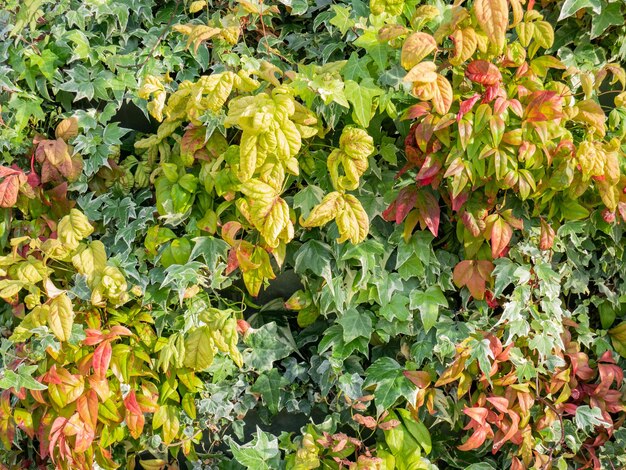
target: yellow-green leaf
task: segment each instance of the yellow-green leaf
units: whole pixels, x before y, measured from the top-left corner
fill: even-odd
[[[48,314],[48,325],[57,338],[61,341],[67,341],[71,335],[74,318],[74,314],[72,302],[65,292],[50,301],[50,308]]]
[[[336,219],[340,235],[338,239],[339,244],[349,239],[354,244],[359,243],[365,239],[369,231],[369,220],[367,215],[360,202],[353,196],[346,193],[343,197],[344,202],[343,209],[339,214]]]
[[[101,241],[97,240],[87,245],[83,246],[81,250],[72,257],[72,263],[79,273],[83,274],[90,278],[96,273],[97,273],[105,269],[106,263],[106,254],[104,245]]]
[[[58,239],[67,247],[73,250],[78,247],[79,242],[91,234],[94,230],[86,216],[76,209],[71,209],[70,213],[62,218],[58,225],[57,229]]]
[[[202,371],[206,369],[212,364],[214,357],[214,347],[210,329],[206,326],[202,326],[192,331],[185,339],[185,351],[184,366],[196,371]]]
[[[340,192],[331,192],[325,196],[319,204],[313,208],[306,219],[307,220],[300,220],[300,224],[304,227],[319,227],[324,225],[332,220],[343,210],[344,200]]]

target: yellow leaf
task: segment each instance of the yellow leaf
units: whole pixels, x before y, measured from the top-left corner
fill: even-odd
[[[66,341],[70,338],[74,319],[73,304],[65,292],[55,298],[50,303],[50,308],[48,314],[48,324],[50,328],[55,335],[61,342]]]
[[[58,240],[71,250],[78,248],[79,242],[91,234],[94,230],[86,216],[76,209],[71,209],[70,213],[62,218],[57,227]]]
[[[438,73],[434,88],[434,95],[432,99],[434,110],[441,115],[448,113],[453,100],[453,92],[452,87],[447,79]]]
[[[340,236],[337,241],[341,243],[349,239],[354,244],[359,243],[365,239],[369,231],[369,220],[367,215],[360,202],[353,196],[346,193],[343,197],[344,201],[343,209],[337,217],[336,220]]]
[[[515,28],[520,42],[523,47],[528,47],[533,37],[534,33],[534,24],[529,22],[521,22]]]
[[[185,351],[184,366],[196,371],[202,371],[206,369],[212,364],[214,356],[214,346],[209,327],[205,326],[194,329],[185,339]]]
[[[454,53],[449,60],[452,65],[459,65],[471,58],[475,52],[478,44],[475,30],[469,26],[468,28],[458,29],[452,33],[451,38],[454,44]]]
[[[437,78],[437,72],[436,74],[437,67],[433,62],[428,61],[424,62],[421,62],[413,67],[406,75],[403,80],[406,82],[412,82],[422,84],[435,82]]]
[[[78,121],[75,117],[71,117],[61,121],[57,126],[55,132],[55,136],[62,139],[66,141],[78,135]]]
[[[403,45],[401,53],[401,63],[404,68],[408,70],[415,66],[431,53],[436,50],[437,46],[434,38],[429,34],[421,32],[416,32],[407,37]]]
[[[72,263],[79,273],[86,275],[88,278],[92,278],[94,274],[104,270],[106,263],[106,254],[104,244],[98,240],[95,240],[88,245],[82,246],[83,249],[76,253],[72,258]]]
[[[352,158],[365,159],[369,157],[374,151],[373,139],[365,130],[352,126],[348,126],[343,129],[339,142],[340,149]]]
[[[489,39],[496,47],[497,52],[501,52],[504,48],[505,42],[505,35],[508,25],[508,7],[507,0],[475,0],[473,8],[478,22],[481,28],[486,34]]]
[[[193,52],[196,53],[201,43],[211,38],[220,34],[221,30],[220,28],[216,28],[204,25],[198,25],[193,27],[191,33],[189,34],[186,47],[189,48],[192,43],[194,46]]]
[[[340,192],[331,192],[324,197],[320,203],[312,209],[306,220],[300,220],[301,226],[309,228],[322,226],[334,219],[343,209],[344,201]]]
[[[606,129],[605,124],[606,116],[600,105],[596,102],[592,100],[584,100],[576,103],[576,108],[578,108],[578,113],[573,118],[574,121],[582,122],[591,126],[593,132],[597,134],[601,137],[605,137]]]
[[[276,278],[272,269],[270,259],[268,254],[262,247],[256,246],[251,257],[251,262],[254,263],[256,267],[242,272],[242,276],[247,289],[252,296],[257,296],[262,286],[267,280]]]
[[[201,10],[207,5],[206,0],[196,0],[191,3],[189,7],[189,12],[193,14],[194,13],[196,13]]]

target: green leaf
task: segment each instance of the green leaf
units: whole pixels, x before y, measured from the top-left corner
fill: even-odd
[[[333,5],[331,8],[336,15],[330,20],[330,23],[338,28],[343,36],[352,28],[356,25],[356,21],[350,18],[351,9],[349,8],[337,5]]]
[[[565,0],[561,9],[560,14],[557,21],[560,21],[573,15],[581,9],[584,8],[591,8],[594,13],[599,15],[602,11],[602,6],[600,0]]]
[[[613,26],[620,26],[624,24],[624,17],[621,11],[622,3],[618,2],[612,3],[608,3],[602,2],[602,9],[601,13],[592,15],[591,39],[597,38],[605,32],[608,27]]]
[[[229,446],[235,460],[246,468],[250,469],[267,470],[271,470],[280,467],[278,460],[280,455],[278,445],[278,440],[270,434],[263,431],[257,427],[257,432],[252,442],[245,445],[239,445],[229,438]]]
[[[581,405],[576,408],[576,413],[574,419],[577,427],[587,433],[592,432],[596,426],[609,427],[609,423],[604,420],[601,409],[598,407],[591,408],[587,405]]]
[[[373,363],[366,371],[366,379],[362,388],[366,389],[375,386],[374,395],[377,408],[384,410],[389,409],[399,398],[404,397],[410,401],[415,393],[415,388],[406,378],[403,373],[404,369],[398,362],[389,357],[382,357]]]
[[[410,293],[410,309],[419,309],[421,318],[425,331],[430,330],[437,322],[440,306],[447,307],[448,303],[440,287],[436,286],[432,286],[423,292],[415,290]]]
[[[343,338],[346,343],[348,343],[359,337],[370,338],[372,331],[372,322],[370,316],[367,312],[360,312],[355,308],[350,308],[338,318],[337,322],[343,327]]]
[[[274,415],[279,412],[279,408],[281,393],[281,389],[289,384],[289,381],[274,368],[267,372],[265,372],[259,376],[254,384],[250,389],[254,393],[258,393],[263,400],[263,402],[268,408],[270,412]]]
[[[353,117],[356,123],[364,127],[368,127],[373,114],[373,106],[374,98],[383,94],[383,90],[376,86],[371,79],[367,79],[359,84],[351,80],[345,81],[345,93],[347,100],[353,105]]]
[[[342,75],[345,80],[349,80],[356,81],[371,78],[370,74],[367,67],[372,60],[368,55],[360,58],[356,52],[352,52],[346,64],[342,69]]]
[[[272,322],[250,332],[244,339],[245,343],[251,348],[246,353],[244,357],[244,363],[253,368],[260,371],[271,370],[273,362],[284,358],[294,351],[294,346],[285,335],[280,332],[276,323]]]

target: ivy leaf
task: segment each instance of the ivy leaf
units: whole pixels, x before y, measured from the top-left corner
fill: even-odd
[[[341,72],[345,80],[356,81],[370,78],[370,74],[367,67],[371,63],[372,59],[367,55],[361,58],[360,59],[357,52],[352,52],[348,60],[342,69]]]
[[[374,362],[366,371],[366,379],[363,386],[364,389],[375,387],[374,395],[377,409],[388,410],[399,398],[404,397],[410,401],[415,392],[415,388],[407,378],[403,374],[404,370],[400,364],[390,357],[382,357]]]
[[[294,346],[279,330],[276,322],[272,322],[254,330],[245,336],[244,341],[250,348],[245,355],[244,363],[253,368],[259,371],[271,370],[273,362],[284,358],[294,351]]]
[[[350,18],[351,11],[349,8],[337,5],[333,5],[331,8],[335,15],[329,22],[329,23],[338,28],[343,36],[351,29],[356,25],[356,21]]]
[[[422,322],[425,331],[428,332],[437,322],[440,306],[447,307],[448,303],[440,287],[436,286],[431,286],[425,291],[421,291],[415,290],[410,293],[410,309],[419,309]]]
[[[278,441],[275,437],[268,433],[263,431],[257,427],[257,432],[252,442],[245,445],[239,445],[229,438],[229,446],[235,460],[246,468],[251,468],[261,470],[269,470],[280,467],[278,462],[279,454]]]
[[[592,432],[595,428],[597,426],[609,427],[611,425],[602,417],[602,410],[598,407],[591,408],[587,405],[581,405],[576,408],[576,412],[574,418],[577,427],[587,433]]]
[[[613,26],[620,26],[624,24],[624,17],[621,12],[622,4],[617,2],[611,3],[606,3],[602,2],[601,13],[592,15],[591,39],[597,38],[605,32],[608,27]]]
[[[345,91],[346,99],[353,105],[353,115],[357,124],[363,127],[368,127],[373,114],[373,106],[374,98],[383,94],[383,90],[378,87],[374,84],[372,79],[366,79],[359,84],[354,81],[348,79],[345,83]]]
[[[561,21],[577,13],[580,9],[587,8],[591,8],[596,15],[600,15],[602,12],[602,4],[600,0],[566,0],[563,4],[557,21]]]
[[[366,312],[360,312],[355,308],[351,308],[339,316],[337,322],[342,326],[343,332],[343,338],[346,343],[348,343],[359,337],[370,338],[372,331],[372,323],[370,315]]]
[[[250,388],[251,392],[259,394],[263,400],[263,402],[268,408],[272,415],[278,414],[281,394],[281,389],[289,384],[289,381],[274,368],[272,368],[269,372],[265,372],[259,376],[254,384]]]

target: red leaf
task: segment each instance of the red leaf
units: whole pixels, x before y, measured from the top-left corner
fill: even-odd
[[[419,191],[417,195],[416,206],[420,214],[421,219],[435,237],[437,237],[440,220],[440,208],[439,203],[433,194],[428,191]]]
[[[423,116],[429,113],[431,108],[430,103],[421,102],[423,103],[418,103],[410,107],[404,114],[404,119],[415,119],[419,117]]]
[[[489,397],[485,399],[494,406],[498,411],[502,413],[506,413],[508,412],[509,402],[506,398],[502,397],[494,396],[493,397]]]
[[[469,64],[466,70],[466,75],[471,81],[487,86],[492,86],[498,84],[502,81],[502,77],[498,67],[493,64],[483,60],[475,60]]]
[[[551,226],[542,218],[540,222],[541,227],[539,248],[542,250],[548,250],[552,248],[554,240],[555,233]]]
[[[394,221],[398,224],[402,223],[408,214],[415,206],[417,199],[417,190],[415,186],[410,186],[402,189],[399,193],[396,199],[382,214],[383,219],[389,221]]]
[[[461,101],[460,106],[459,112],[457,115],[457,122],[461,120],[464,115],[470,112],[473,107],[475,103],[479,101],[481,97],[481,95],[477,93],[467,100]]]
[[[489,409],[482,407],[473,407],[469,408],[464,408],[463,412],[479,425],[482,426],[486,425],[486,419],[489,413]]]
[[[105,341],[98,345],[98,346],[94,352],[93,357],[92,363],[94,370],[95,376],[99,378],[104,379],[108,370],[112,355],[112,349],[111,345],[109,341]]]
[[[103,334],[100,330],[94,329],[85,329],[86,337],[83,341],[83,344],[89,346],[93,346],[100,343],[104,338]]]
[[[425,186],[431,184],[434,179],[442,168],[442,163],[440,159],[436,158],[431,155],[428,155],[425,160],[420,170],[414,179],[421,184],[419,185]]]
[[[135,414],[143,414],[138,404],[135,391],[131,390],[128,394],[124,399],[124,404],[128,412]]]
[[[21,182],[20,179],[23,176],[24,180],[26,179],[21,172],[16,170],[0,166],[0,177],[5,177],[0,183],[0,207],[10,208],[16,204]]]
[[[115,325],[110,329],[108,334],[107,335],[107,339],[114,339],[120,336],[133,336],[133,333],[127,328],[123,326],[119,325]]]

